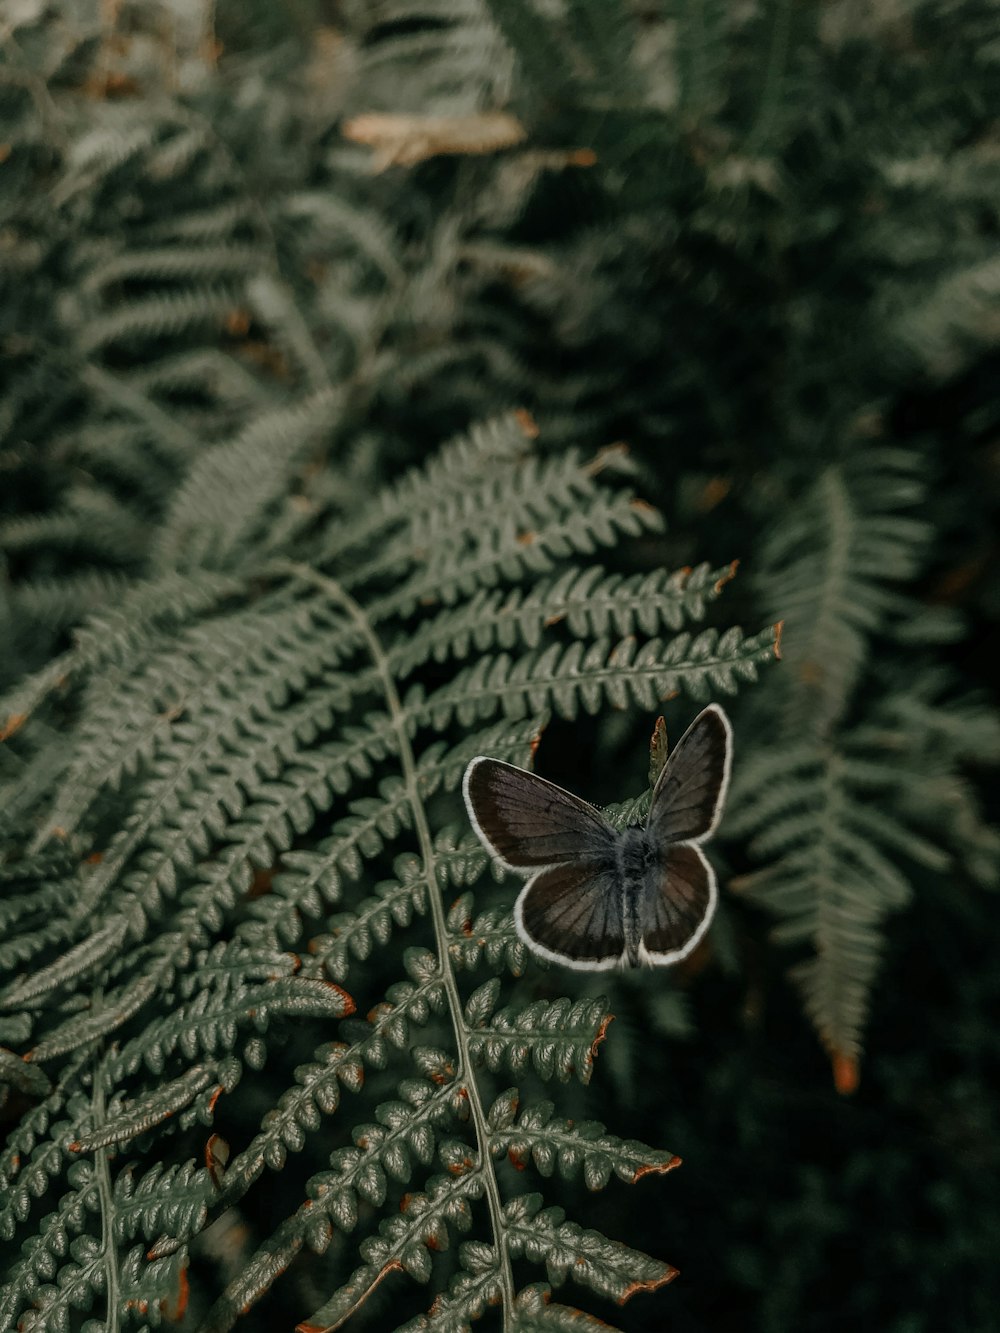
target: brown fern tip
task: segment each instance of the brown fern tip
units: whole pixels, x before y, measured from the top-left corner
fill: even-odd
[[[637,1169],[633,1177],[633,1184],[647,1174],[665,1174],[674,1170],[682,1164],[682,1158],[674,1154],[666,1163],[656,1163],[644,1164]]]
[[[11,736],[22,726],[27,719],[28,713],[10,715],[0,729],[0,742],[6,741]]]
[[[773,626],[775,638],[774,637],[773,651],[776,660],[782,660],[781,643],[784,622],[782,619]]]
[[[664,1275],[644,1281],[638,1281],[631,1284],[626,1288],[619,1300],[619,1305],[624,1305],[633,1295],[643,1291],[653,1291],[673,1281],[679,1274],[680,1270],[670,1265],[666,1265]]]
[[[354,999],[346,990],[335,983],[328,981],[323,981],[324,985],[339,995],[344,1005],[344,1012],[342,1017],[348,1016],[356,1012],[356,1003]]]
[[[598,1031],[592,1043],[589,1054],[590,1063],[592,1063],[596,1057],[598,1046],[605,1040],[608,1028],[615,1016],[612,1014],[608,1014],[604,1018]]]
[[[539,436],[540,430],[532,414],[526,408],[518,408],[513,413],[515,421],[527,439],[533,440]]]
[[[716,582],[713,589],[716,594],[721,593],[722,588],[730,581],[735,578],[740,563],[739,559],[734,559],[730,564],[727,571]]]
[[[845,1096],[852,1095],[857,1089],[859,1085],[859,1065],[857,1057],[835,1050],[832,1054],[832,1065],[835,1089],[841,1095]]]

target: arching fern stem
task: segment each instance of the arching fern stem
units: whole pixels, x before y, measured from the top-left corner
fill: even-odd
[[[101,1256],[107,1285],[106,1298],[106,1333],[117,1333],[119,1326],[120,1295],[119,1280],[120,1266],[116,1248],[113,1220],[115,1212],[108,1151],[100,1147],[94,1154],[95,1173],[98,1184],[102,1218],[102,1233]],[[92,1101],[95,1127],[102,1127],[106,1121],[106,1096],[104,1062],[93,1070]],[[99,992],[93,997],[99,1005],[103,997]]]
[[[488,1138],[487,1119],[473,1072],[464,1019],[464,1011],[449,953],[449,938],[441,895],[432,889],[429,895],[440,972],[444,982],[460,1063],[459,1075],[467,1092],[498,1257],[501,1283],[503,1330],[509,1330],[515,1299],[513,1275],[505,1241],[502,1203]],[[285,572],[320,589],[349,614],[363,639],[379,677],[398,744],[402,776],[413,816],[427,885],[436,886],[434,846],[418,785],[417,767],[406,726],[405,716],[388,657],[364,610],[337,581],[302,563],[277,561],[268,564],[271,571]]]

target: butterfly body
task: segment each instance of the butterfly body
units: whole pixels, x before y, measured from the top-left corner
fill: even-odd
[[[640,965],[641,959],[643,928],[649,913],[648,904],[662,873],[661,859],[658,847],[642,825],[631,825],[620,833],[616,847],[616,871],[620,889],[624,947],[620,962],[634,967]]]
[[[469,763],[463,787],[471,822],[484,846],[504,867],[530,877],[515,902],[514,919],[519,936],[538,955],[580,970],[603,970],[618,966],[667,965],[688,955],[705,933],[715,909],[717,893],[714,871],[700,847],[718,825],[728,783],[731,758],[731,727],[722,709],[713,704],[698,716],[667,761],[653,789],[647,823],[616,830],[593,806],[535,774],[484,756]]]

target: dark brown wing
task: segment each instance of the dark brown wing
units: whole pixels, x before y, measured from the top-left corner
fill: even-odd
[[[700,847],[692,844],[677,844],[668,849],[661,873],[650,872],[650,881],[644,891],[641,913],[642,925],[641,959],[654,964],[663,965],[678,962],[693,950],[709,926],[718,900],[715,873]]]
[[[595,808],[574,795],[526,770],[491,758],[481,757],[471,760],[464,777],[463,790],[471,823],[486,848],[510,870],[527,870],[589,857],[602,858],[613,846],[617,834]]]
[[[606,970],[619,964],[625,947],[620,884],[611,864],[580,861],[548,867],[536,874],[521,891],[515,904],[514,917],[517,932],[528,947],[548,959],[578,970]]]
[[[699,714],[673,750],[654,787],[646,828],[658,843],[699,842],[711,836],[720,820],[728,786],[732,752],[731,725],[719,705],[711,705]]]

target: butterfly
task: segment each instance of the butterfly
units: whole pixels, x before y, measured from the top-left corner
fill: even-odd
[[[513,917],[519,938],[539,956],[578,970],[606,970],[617,966],[670,965],[689,955],[707,931],[717,903],[716,876],[701,847],[719,825],[729,781],[732,755],[732,727],[722,708],[713,704],[699,714],[670,754],[655,783],[645,824],[615,829],[593,805],[535,774],[490,757],[473,758],[466,770],[462,787],[471,824],[487,851],[505,868],[529,878],[516,899]]]

